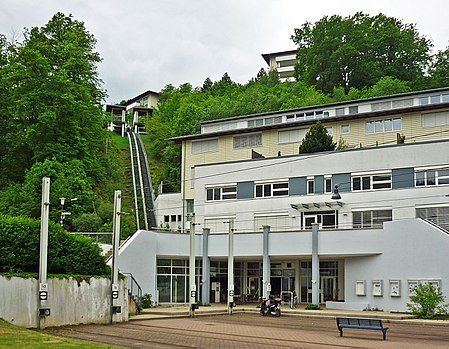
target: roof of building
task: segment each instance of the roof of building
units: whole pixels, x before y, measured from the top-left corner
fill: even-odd
[[[280,56],[284,56],[294,54],[296,54],[297,50],[295,49],[296,50],[283,51],[272,53],[262,54],[262,56],[266,62],[268,65],[271,57],[276,56],[274,57]]]
[[[155,92],[151,90],[148,90],[144,92],[135,97],[132,98],[126,101],[126,102],[122,105],[127,106],[135,102],[148,95],[152,94],[158,96],[159,96],[159,93]]]
[[[429,94],[439,92],[449,91],[449,87],[410,92],[386,96],[347,101],[321,105],[310,106],[294,109],[245,115],[208,121],[202,122],[201,125],[207,125],[229,121],[234,121],[244,119],[248,119],[261,116],[273,116],[298,113],[299,112],[305,112],[318,109],[329,109],[338,106],[352,105],[375,101],[397,99],[424,94]],[[181,136],[170,138],[170,140],[180,143],[187,140],[210,138],[224,135],[245,133],[257,131],[261,131],[271,129],[278,129],[295,127],[317,123],[315,119],[313,120],[307,120],[261,126],[249,128],[243,128]],[[421,111],[449,107],[449,103],[430,104],[417,106],[406,106],[399,108],[357,113],[340,116],[336,116],[328,119],[320,119],[321,122],[340,120],[346,120],[358,118],[362,118],[402,113],[414,111]]]

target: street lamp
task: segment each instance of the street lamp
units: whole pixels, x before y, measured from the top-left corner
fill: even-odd
[[[340,193],[339,195],[338,185],[335,185],[335,186],[332,197],[330,198],[333,200],[340,200],[341,198]]]
[[[64,220],[66,215],[71,215],[71,212],[64,212],[64,207],[66,199],[67,200],[66,198],[62,197],[60,198],[61,210],[60,221],[60,225],[63,226]],[[71,202],[78,200],[77,198],[71,198],[73,199],[68,199]]]

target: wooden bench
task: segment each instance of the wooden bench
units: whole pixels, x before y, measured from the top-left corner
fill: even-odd
[[[382,331],[383,335],[383,340],[386,340],[386,333],[389,327],[383,327],[382,320],[380,319],[361,318],[357,318],[337,317],[337,326],[340,332],[340,336],[343,336],[343,328],[358,329],[373,330],[377,330]]]

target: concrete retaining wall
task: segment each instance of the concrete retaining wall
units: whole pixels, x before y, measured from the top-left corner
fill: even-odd
[[[78,279],[72,278],[62,279],[48,278],[48,300],[40,301],[38,297],[39,281],[33,278],[5,277],[0,275],[0,318],[19,326],[30,328],[42,328],[54,326],[95,323],[123,322],[128,320],[128,293],[126,279],[119,282],[119,299],[111,300],[111,280],[106,278],[96,278]],[[50,316],[39,317],[39,309],[50,309]],[[111,314],[112,306],[121,306],[121,313]]]

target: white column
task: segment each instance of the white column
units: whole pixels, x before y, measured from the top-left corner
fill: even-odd
[[[210,289],[211,285],[210,280],[210,260],[208,254],[208,238],[210,230],[209,228],[203,228],[203,245],[202,268],[202,305],[208,305],[210,302]]]
[[[114,193],[114,205],[113,228],[113,243],[112,264],[111,287],[111,316],[110,320],[112,324],[113,314],[112,307],[115,306],[116,301],[117,303],[119,289],[118,282],[118,256],[120,240],[121,202],[121,191],[117,189]]]
[[[270,260],[268,252],[269,248],[269,236],[270,226],[263,226],[263,284],[263,288],[262,297],[269,299],[269,297],[271,290],[270,267]]]
[[[228,246],[228,296],[227,298],[228,302],[227,307],[228,305],[228,314],[232,314],[233,309],[232,305],[234,298],[234,220],[230,218],[229,223]]]
[[[38,328],[41,328],[41,317],[39,311],[42,307],[45,307],[48,296],[47,271],[48,241],[48,226],[50,203],[49,204],[50,190],[50,177],[42,177],[42,190],[41,213],[40,236],[40,243],[39,266],[39,281],[38,302],[39,308],[37,311],[38,320],[37,322]]]
[[[312,303],[319,305],[319,291],[320,275],[319,266],[318,243],[318,233],[319,223],[312,223],[312,281],[311,279],[312,285]]]
[[[194,317],[194,310],[192,305],[196,303],[196,294],[195,271],[195,224],[194,220],[195,216],[192,214],[190,224],[190,247],[189,270],[189,283],[190,287],[189,304],[189,311],[190,317]]]

